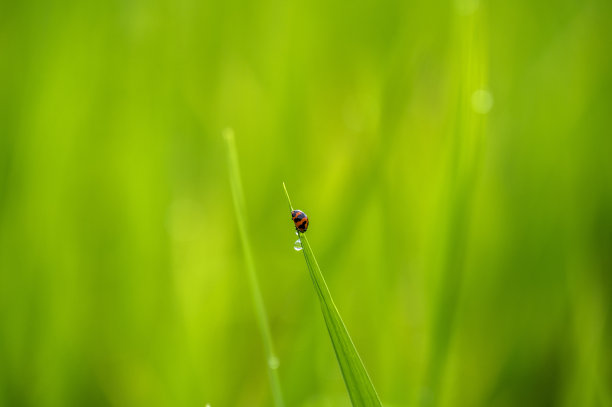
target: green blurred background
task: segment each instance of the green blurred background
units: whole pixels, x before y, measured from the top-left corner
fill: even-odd
[[[285,180],[295,206],[310,215],[309,239],[343,317],[385,406],[612,406],[612,65],[611,4],[609,0],[496,2],[472,0],[418,2],[385,0],[285,2],[281,1],[6,1],[0,2],[0,406],[272,406],[264,353],[253,309],[231,197],[222,131],[228,126],[235,130],[255,261],[280,363],[278,370],[287,406],[349,406],[349,401],[302,255],[293,250],[294,234],[281,183]]]

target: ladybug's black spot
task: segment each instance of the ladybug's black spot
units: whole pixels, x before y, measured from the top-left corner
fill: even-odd
[[[296,223],[296,227],[299,231],[304,232],[307,230],[309,222],[307,218],[304,218],[297,222]]]

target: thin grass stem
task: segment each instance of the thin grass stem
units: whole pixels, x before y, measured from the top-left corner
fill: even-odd
[[[252,253],[249,237],[247,230],[247,221],[246,208],[242,186],[233,130],[227,128],[224,132],[224,136],[227,146],[229,175],[236,217],[245,258],[248,280],[258,326],[262,339],[267,362],[267,368],[270,385],[275,407],[284,407],[284,404],[278,372],[278,368],[279,360],[275,353],[267,315],[261,291],[258,280]]]

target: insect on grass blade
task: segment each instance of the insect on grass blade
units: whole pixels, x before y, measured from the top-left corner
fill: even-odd
[[[379,397],[351,338],[335,304],[315,257],[309,242],[304,233],[298,232],[305,260],[316,292],[320,301],[321,309],[340,368],[353,406],[358,407],[373,407],[382,406]],[[283,183],[289,206],[293,210],[287,189]]]

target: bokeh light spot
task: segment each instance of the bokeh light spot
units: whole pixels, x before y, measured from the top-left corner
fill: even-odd
[[[465,16],[473,14],[478,9],[479,5],[479,0],[455,0],[454,4],[456,9],[459,14]]]
[[[493,105],[493,98],[492,93],[484,89],[480,89],[475,91],[472,95],[471,101],[473,110],[478,113],[483,114],[487,114],[491,109]]]

